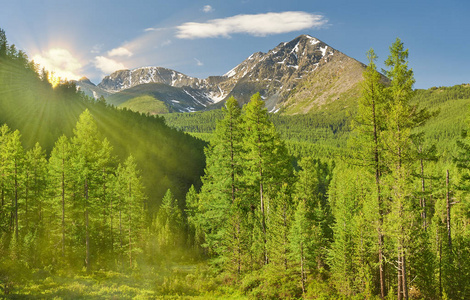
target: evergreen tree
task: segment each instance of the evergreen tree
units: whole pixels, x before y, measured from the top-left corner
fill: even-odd
[[[373,220],[378,212],[375,203],[375,191],[374,176],[360,167],[348,166],[340,163],[335,169],[329,192],[329,198],[335,218],[335,224],[333,225],[334,239],[328,254],[329,264],[331,268],[331,275],[335,286],[345,297],[351,297],[359,294],[365,296],[369,295],[373,289],[371,263],[377,261],[373,254],[377,246],[374,229],[378,220]]]
[[[390,170],[392,185],[392,194],[393,204],[391,209],[392,213],[389,220],[390,228],[396,239],[398,268],[398,299],[408,299],[409,279],[407,278],[408,270],[406,254],[409,250],[412,228],[416,214],[415,204],[412,195],[411,177],[412,165],[416,160],[417,155],[412,146],[413,129],[423,125],[431,115],[426,110],[418,109],[417,105],[412,105],[410,102],[414,94],[413,87],[414,82],[413,71],[407,67],[408,50],[404,49],[403,43],[398,39],[390,46],[390,55],[384,64],[391,69],[385,72],[391,83],[384,91],[389,99],[387,106],[388,116],[386,124],[386,130],[383,134],[386,151],[385,163]]]
[[[255,218],[259,220],[259,223],[254,225],[260,229],[260,239],[256,238],[254,242],[260,245],[254,248],[260,249],[260,253],[254,253],[260,258],[261,264],[266,264],[269,262],[267,245],[268,238],[267,221],[269,213],[270,205],[269,201],[275,198],[275,192],[281,187],[283,183],[289,183],[292,178],[292,169],[286,147],[279,137],[275,130],[273,123],[268,118],[267,111],[264,107],[264,103],[261,99],[259,92],[251,97],[250,102],[245,105],[243,118],[245,135],[243,144],[245,152],[244,159],[245,164],[244,173],[244,177],[247,188],[245,196],[254,209]]]
[[[187,241],[189,246],[194,249],[197,249],[203,245],[204,239],[203,232],[201,227],[198,221],[199,211],[199,197],[193,184],[186,195],[185,202],[186,206],[185,210],[185,214],[187,219],[186,223],[188,227],[187,231],[188,235]]]
[[[290,236],[291,244],[291,250],[293,258],[299,268],[300,274],[300,280],[303,294],[305,293],[306,285],[306,277],[308,266],[316,255],[315,248],[313,244],[314,240],[312,238],[314,235],[312,231],[315,228],[308,216],[307,206],[306,201],[300,200],[298,203],[291,229]]]
[[[384,214],[387,209],[384,204],[383,197],[383,186],[382,177],[386,171],[383,164],[382,148],[384,147],[382,139],[382,134],[384,130],[385,116],[384,106],[386,105],[386,98],[384,94],[384,85],[380,73],[377,72],[375,62],[377,57],[372,48],[367,54],[369,62],[367,68],[363,74],[364,80],[362,83],[362,94],[358,104],[358,113],[353,126],[353,130],[355,134],[351,142],[357,155],[356,163],[364,166],[370,173],[374,174],[375,180],[376,205],[378,208],[378,213],[376,219],[378,238],[378,260],[380,295],[383,300],[386,294],[385,287],[385,275],[384,246],[384,239],[383,228]]]
[[[50,190],[53,202],[51,206],[58,208],[57,210],[60,211],[60,220],[57,225],[60,229],[61,241],[61,255],[65,257],[66,245],[66,233],[67,229],[66,224],[66,211],[71,207],[71,203],[68,203],[72,193],[71,186],[72,178],[74,175],[71,164],[71,146],[66,136],[61,136],[56,143],[51,153],[49,161]]]
[[[81,114],[74,131],[74,135],[71,140],[72,150],[72,165],[75,175],[74,189],[76,206],[74,211],[80,214],[73,216],[79,219],[82,212],[84,219],[82,225],[84,227],[85,255],[85,266],[88,271],[90,267],[91,252],[90,248],[91,243],[90,236],[91,232],[99,227],[100,220],[98,217],[99,213],[102,209],[107,207],[107,203],[103,203],[102,194],[103,179],[102,166],[107,165],[110,157],[108,152],[111,148],[108,146],[102,146],[104,142],[100,141],[100,135],[96,124],[90,112],[86,110]],[[100,250],[96,248],[94,251]]]
[[[126,227],[127,236],[126,240],[127,244],[127,252],[129,259],[129,266],[133,268],[133,254],[141,251],[143,246],[143,242],[141,238],[144,228],[144,205],[145,197],[143,191],[144,187],[143,187],[138,169],[134,157],[129,156],[126,160],[123,165],[119,165],[117,169],[116,176],[118,184],[118,198],[122,200],[116,204],[118,204],[117,209],[119,212],[120,225],[119,223],[121,247],[123,249],[125,245],[123,238],[123,227]]]
[[[239,273],[243,263],[236,251],[243,251],[239,242],[233,243],[233,239],[240,242],[243,228],[240,222],[243,212],[249,210],[249,204],[240,197],[243,189],[241,180],[243,151],[242,147],[241,112],[236,99],[232,97],[227,100],[225,107],[222,110],[225,117],[217,123],[215,137],[206,150],[206,173],[202,180],[203,184],[199,198],[200,217],[198,223],[205,234],[205,247],[218,254],[222,264],[234,264]]]
[[[43,249],[47,244],[47,233],[53,230],[53,224],[49,224],[48,220],[55,219],[55,211],[53,206],[49,205],[46,195],[48,184],[48,174],[46,153],[37,142],[35,147],[26,152],[25,159],[25,165],[23,177],[24,185],[24,190],[23,215],[25,226],[25,241],[27,242],[28,254],[32,262],[36,262],[45,254]]]
[[[183,230],[183,222],[182,213],[177,202],[177,200],[172,193],[171,190],[167,190],[167,191],[163,199],[156,218],[157,228],[157,237],[159,245],[161,250],[174,249],[182,246]]]
[[[8,141],[5,146],[9,154],[9,158],[11,165],[11,169],[12,195],[11,195],[13,211],[12,214],[12,225],[14,229],[15,235],[16,240],[19,241],[19,218],[18,214],[19,208],[19,203],[21,195],[21,191],[20,191],[22,183],[21,179],[24,166],[24,150],[20,140],[21,136],[20,132],[16,129],[11,135]]]

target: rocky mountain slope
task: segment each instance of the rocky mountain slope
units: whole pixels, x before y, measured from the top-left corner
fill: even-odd
[[[88,82],[78,81],[77,86],[88,94],[104,96],[108,102],[117,105],[142,95],[150,95],[168,106],[169,111],[188,112],[220,107],[228,97],[233,96],[241,103],[246,103],[253,93],[259,92],[264,100],[269,111],[274,112],[283,112],[291,114],[308,112],[332,101],[355,97],[358,92],[358,84],[362,79],[364,65],[317,39],[307,35],[302,35],[289,42],[282,43],[266,53],[256,52],[231,70],[222,76],[211,76],[205,79],[194,78],[173,70],[160,67],[148,67],[131,70],[121,70],[105,77],[101,83],[92,87]]]

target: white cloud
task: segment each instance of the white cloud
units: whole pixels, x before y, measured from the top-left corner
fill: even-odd
[[[94,61],[95,65],[95,67],[101,70],[102,72],[106,74],[110,74],[114,72],[114,71],[126,69],[126,67],[121,63],[109,58],[102,56],[97,56]]]
[[[100,53],[104,45],[105,44],[96,44],[96,46],[95,44],[90,52],[93,54],[97,54]]]
[[[213,7],[209,5],[205,5],[202,10],[203,10],[203,12],[207,13],[212,12],[214,11]]]
[[[155,31],[157,32],[166,30],[168,28],[153,28],[152,27],[144,29],[144,32],[150,32]]]
[[[238,15],[222,19],[216,19],[210,20],[204,23],[188,22],[177,27],[177,37],[183,39],[209,38],[222,37],[230,38],[230,34],[240,33],[244,33],[256,36],[264,36],[272,34],[279,34],[311,28],[317,28],[327,24],[327,19],[323,16],[304,12],[292,11],[287,12],[258,14],[252,15]]]
[[[53,48],[36,55],[32,59],[38,64],[42,67],[51,72],[54,72],[55,76],[57,76],[63,79],[73,80],[77,80],[81,77],[80,74],[82,68],[82,64],[67,50],[62,48]]]
[[[113,49],[107,52],[110,57],[123,56],[131,57],[133,54],[132,52],[127,49],[123,47],[121,47]]]
[[[203,66],[204,65],[199,59],[195,58],[194,59],[196,62],[197,66]]]
[[[163,41],[161,45],[162,47],[167,46],[173,43],[172,42],[170,39],[168,39],[164,41],[164,43]]]

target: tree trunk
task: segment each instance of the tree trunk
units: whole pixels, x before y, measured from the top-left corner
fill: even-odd
[[[19,241],[18,236],[18,228],[19,230],[18,223],[18,167],[16,159],[15,162],[15,178],[14,182],[15,196],[15,234],[17,242]]]
[[[123,242],[122,239],[122,212],[120,209],[119,214],[119,233],[120,247],[122,251]]]
[[[113,227],[113,208],[112,197],[110,197],[110,229],[111,247],[111,251],[112,255],[114,251],[114,244]]]
[[[450,215],[451,209],[450,197],[449,178],[449,170],[446,170],[446,207],[447,215],[446,219],[447,231],[448,241],[448,245],[451,250],[452,247],[451,228],[451,213]]]
[[[86,226],[85,224],[86,230],[86,257],[85,261],[87,273],[90,269],[90,259],[89,230],[89,225],[88,206],[88,183],[86,178],[85,180],[85,218]]]
[[[264,258],[264,264],[268,264],[267,245],[267,239],[266,226],[265,207],[263,195],[263,184],[261,180],[260,185],[260,191],[261,207],[261,211],[262,217],[261,221],[263,236],[263,240]],[[260,172],[260,175],[262,175],[262,172]]]
[[[305,294],[305,288],[304,267],[304,255],[303,246],[303,242],[301,242],[300,246],[301,254],[300,260],[301,258],[301,277],[302,293]]]
[[[403,280],[402,273],[402,268],[401,263],[402,265],[401,254],[401,247],[399,244],[398,248],[398,252],[397,269],[397,281],[398,279],[397,286],[397,298],[398,300],[402,300],[403,299],[402,296],[403,296],[402,291],[402,278]]]
[[[62,159],[62,171],[61,186],[61,190],[62,210],[62,256],[65,256],[65,170],[64,172],[65,164],[65,159]]]
[[[128,228],[129,240],[129,258],[130,268],[132,268],[132,247],[131,228],[131,223],[132,205],[132,186],[130,182],[129,185],[129,209],[128,218],[129,224]]]
[[[406,273],[407,275],[406,266],[406,254],[403,248],[403,252],[401,257],[402,261],[402,274],[403,280],[402,278],[403,288],[403,299],[406,300],[408,299],[408,285],[407,278]]]
[[[382,233],[383,221],[383,209],[381,193],[380,172],[379,149],[378,137],[377,128],[376,111],[375,104],[375,98],[372,102],[372,113],[374,145],[374,153],[375,173],[375,177],[377,193],[377,203],[379,211],[378,234],[378,244],[379,267],[380,289],[380,295],[381,299],[385,299],[385,279],[384,270],[385,266],[383,258],[383,251],[384,237]]]
[[[424,169],[423,160],[421,157],[420,161],[421,169],[421,185],[422,193],[421,202],[422,212],[421,214],[423,223],[423,227],[426,231],[427,228],[426,215],[427,214],[426,209],[426,203],[425,190],[425,186]]]

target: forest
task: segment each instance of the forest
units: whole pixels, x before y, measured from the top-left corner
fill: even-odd
[[[413,89],[414,77],[408,62],[408,52],[399,38],[391,45],[384,74],[390,81],[384,83],[376,66],[377,58],[373,50],[368,51],[361,96],[353,110],[301,116],[269,115],[258,93],[242,108],[232,96],[221,110],[183,115],[147,116],[109,106],[103,99],[88,99],[68,81],[52,87],[46,70],[40,70],[23,52],[8,44],[4,32],[0,31],[0,184],[0,294],[7,298],[44,298],[67,299],[132,298],[335,299],[470,299],[470,204],[469,197],[470,145],[468,113],[470,94],[468,85],[417,91]],[[207,142],[165,125],[178,124],[205,135]]]

